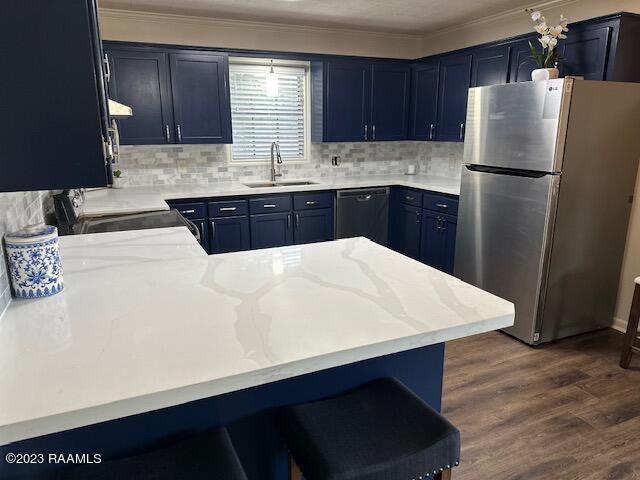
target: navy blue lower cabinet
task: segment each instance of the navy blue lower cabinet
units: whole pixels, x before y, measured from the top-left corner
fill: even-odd
[[[290,245],[293,243],[293,237],[292,212],[283,212],[281,213],[263,214],[251,215],[250,220],[251,236],[251,240],[250,244],[252,249],[276,247]]]
[[[449,215],[440,214],[427,210],[423,210],[423,215],[420,255],[420,260],[424,263],[447,273],[452,274],[453,270],[455,251],[455,241],[457,221],[457,217]]]
[[[246,250],[250,249],[249,218],[246,216],[231,216],[229,217],[218,217],[210,220],[210,253],[222,253]]]
[[[199,232],[200,238],[200,243],[203,249],[208,253],[210,253],[209,235],[208,222],[204,219],[190,219],[195,225]]]
[[[422,218],[422,208],[402,203],[394,203],[391,208],[390,213],[389,245],[391,249],[417,260],[420,255],[420,245]]]
[[[298,211],[294,212],[294,238],[295,244],[303,244],[331,240],[334,238],[334,216],[332,208],[321,208],[323,209]]]

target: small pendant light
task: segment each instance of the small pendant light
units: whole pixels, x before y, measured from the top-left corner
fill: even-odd
[[[270,70],[267,75],[266,82],[266,95],[269,97],[277,97],[279,93],[278,90],[278,75],[274,71],[273,62],[273,58],[271,61]]]

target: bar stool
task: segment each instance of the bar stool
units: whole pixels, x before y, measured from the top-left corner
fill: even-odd
[[[84,465],[58,477],[71,480],[111,480],[115,479],[130,480],[174,480],[178,479],[201,480],[247,480],[226,428],[217,428],[194,436],[168,447],[134,456],[108,461],[98,464]]]
[[[635,279],[635,287],[632,304],[631,308],[620,362],[620,366],[625,369],[628,368],[632,357],[632,353],[640,353],[640,339],[637,338],[638,328],[640,321],[640,276]]]
[[[380,379],[340,396],[313,402],[280,408],[276,413],[276,423],[293,459],[290,463],[290,480],[306,479],[311,480],[406,480],[451,479],[451,467],[459,465],[460,451],[460,433],[455,427],[397,380],[393,379]]]

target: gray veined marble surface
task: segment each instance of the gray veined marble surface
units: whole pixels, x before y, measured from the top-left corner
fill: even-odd
[[[57,296],[37,301],[13,301],[0,321],[0,444],[140,413],[379,356],[510,326],[515,315],[512,304],[363,238],[208,256],[190,255],[193,239],[169,228],[165,237],[161,231],[128,232],[118,243],[116,233],[87,242],[80,238],[60,247],[62,256],[70,262],[65,276],[66,290]]]

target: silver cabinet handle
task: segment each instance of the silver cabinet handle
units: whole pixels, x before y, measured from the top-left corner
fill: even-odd
[[[421,213],[420,211],[416,211],[416,223],[420,223],[421,221]]]
[[[211,221],[211,238],[213,239],[215,236],[215,221]]]
[[[371,195],[359,195],[357,198],[358,201],[363,201],[361,202],[368,201],[371,199]]]
[[[287,229],[290,229],[291,227],[291,214],[288,214],[287,217]]]
[[[169,143],[170,143],[170,130],[169,125],[165,125],[165,134],[166,142]]]
[[[364,126],[364,140],[367,140],[368,138],[368,126],[366,123]]]
[[[448,206],[447,204],[437,203],[434,205],[437,206],[437,207],[445,209],[449,207]]]
[[[305,205],[306,204],[308,206],[314,206],[318,204],[318,202],[316,201],[306,201]]]
[[[221,212],[232,211],[236,211],[237,209],[237,207],[223,207],[218,210]]]
[[[189,209],[185,210],[180,210],[179,212],[182,214],[190,214],[195,213],[195,210],[193,209]]]
[[[108,56],[106,53],[103,60],[105,68],[105,72],[104,74],[106,82],[109,83],[111,78],[111,73],[109,61]]]
[[[181,126],[179,123],[177,126],[177,134],[178,142],[181,143],[182,143],[182,137]]]
[[[277,205],[275,204],[263,204],[263,208],[276,208]]]
[[[409,196],[405,196],[405,198],[407,201],[411,201],[415,200],[415,197]]]
[[[461,123],[460,126],[460,140],[463,140],[464,138],[464,123]]]
[[[377,125],[373,124],[372,129],[372,139],[375,140],[376,138],[376,126]]]
[[[432,123],[431,122],[429,129],[429,139],[432,140],[434,139],[434,133],[435,125]]]
[[[299,230],[300,221],[300,217],[299,214],[296,213],[295,216],[295,226],[296,230]]]

